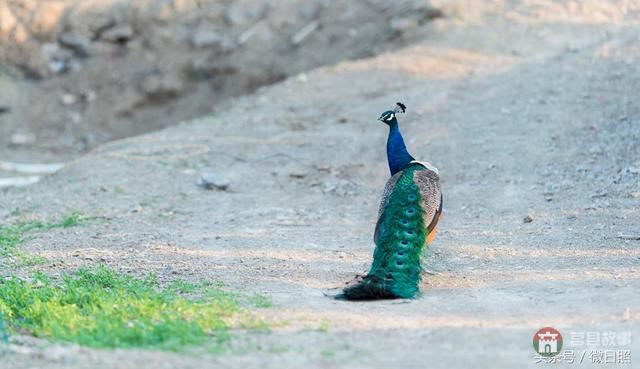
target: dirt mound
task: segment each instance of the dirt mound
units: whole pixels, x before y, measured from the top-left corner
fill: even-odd
[[[148,0],[135,2],[116,0],[62,1],[9,0],[0,4],[0,90],[3,94],[0,133],[3,143],[13,145],[12,150],[0,153],[6,157],[21,159],[35,157],[41,160],[66,160],[107,141],[154,130],[209,113],[228,97],[241,95],[320,65],[335,63],[345,59],[363,58],[403,45],[427,30],[422,26],[442,13],[419,1],[404,1],[391,4],[384,1],[347,2],[289,0],[279,1]]]

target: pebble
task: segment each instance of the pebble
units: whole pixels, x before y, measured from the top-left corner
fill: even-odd
[[[77,100],[76,96],[72,94],[63,94],[60,99],[62,104],[65,105],[70,105],[74,104]]]
[[[599,191],[595,193],[590,197],[593,198],[599,198],[606,197],[608,196],[608,192],[604,191]]]
[[[59,37],[58,42],[63,46],[67,48],[72,50],[79,57],[84,58],[90,56],[89,47],[89,40],[86,38],[81,36],[66,32]]]
[[[234,46],[232,40],[220,33],[212,30],[202,29],[196,31],[192,36],[190,41],[193,47],[198,48],[207,48],[214,47],[220,51],[224,51],[225,52],[233,50]]]
[[[82,94],[83,99],[87,102],[93,102],[95,99],[96,101],[97,96],[96,92],[92,90],[88,90]]]
[[[620,235],[619,235],[615,238],[626,240],[640,240],[640,235],[628,235],[622,234]]]
[[[166,75],[150,75],[141,82],[140,89],[145,93],[147,97],[153,100],[162,100],[175,98],[181,94],[184,88],[183,84],[179,77],[172,74]]]
[[[30,133],[23,133],[19,132],[11,135],[10,142],[14,145],[27,145],[32,143],[35,142],[36,138],[34,134]]]
[[[357,187],[355,184],[343,179],[337,180],[329,180],[325,181],[322,191],[324,193],[333,193],[339,196],[345,196],[349,195],[349,196],[357,194]]]
[[[202,171],[196,182],[197,186],[209,190],[217,189],[223,191],[227,190],[231,182],[225,177],[208,169]]]
[[[48,43],[43,43],[41,47],[41,52],[44,58],[50,58],[54,56],[60,49],[60,45],[56,43],[46,42]]]
[[[308,174],[309,173],[303,170],[294,170],[289,173],[289,176],[293,178],[297,178],[301,179],[306,177]]]
[[[119,43],[124,44],[131,40],[135,35],[133,28],[129,25],[121,25],[110,29],[104,32],[101,36],[103,40],[114,43]]]
[[[640,168],[638,167],[628,167],[624,169],[625,172],[633,174],[640,174]]]
[[[593,155],[599,155],[603,154],[603,150],[600,146],[596,145],[594,145],[589,149],[589,153]]]
[[[391,20],[389,26],[396,34],[401,34],[406,32],[417,27],[417,20],[409,18],[397,17],[392,19]]]
[[[565,49],[566,51],[572,53],[576,53],[580,51],[579,47],[578,47],[574,45],[567,45]]]
[[[557,189],[558,186],[554,184],[546,184],[543,191],[543,195],[547,197],[551,197],[552,196],[556,193]]]
[[[59,60],[55,59],[56,60],[52,60],[48,63],[48,67],[51,72],[55,74],[61,74],[69,70],[67,63],[63,60]]]

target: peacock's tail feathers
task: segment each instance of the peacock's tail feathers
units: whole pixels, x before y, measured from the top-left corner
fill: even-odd
[[[420,190],[414,181],[414,172],[425,168],[419,165],[412,165],[401,172],[390,194],[387,199],[376,230],[376,247],[374,253],[372,266],[367,276],[360,282],[343,290],[344,298],[353,299],[398,298],[412,298],[418,293],[421,276],[421,261],[425,244],[428,234],[425,223]]]

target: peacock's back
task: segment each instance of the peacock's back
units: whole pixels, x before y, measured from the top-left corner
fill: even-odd
[[[408,298],[414,297],[417,292],[421,274],[421,261],[425,244],[429,243],[435,235],[437,222],[442,211],[442,198],[437,170],[429,165],[418,162],[411,162],[408,166],[391,177],[386,184],[381,201],[376,228],[374,234],[375,248],[372,266],[367,276],[357,284],[346,288],[343,292],[347,298],[391,298],[395,297]]]

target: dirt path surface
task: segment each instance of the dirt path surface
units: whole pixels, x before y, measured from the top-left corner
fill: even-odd
[[[639,5],[629,1],[495,1],[490,4],[469,6],[462,2],[433,2],[449,16],[432,24],[432,36],[399,51],[319,69],[235,100],[215,114],[159,132],[105,144],[33,187],[8,190],[0,197],[0,216],[8,222],[19,216],[56,217],[74,211],[101,218],[84,227],[39,234],[24,247],[52,261],[40,268],[52,274],[101,261],[126,273],[156,272],[160,278],[221,281],[231,289],[264,294],[275,302],[266,315],[288,323],[267,333],[238,333],[229,352],[215,357],[124,350],[106,351],[29,344],[4,356],[3,368],[199,368],[294,367],[317,368],[516,368],[537,367],[530,339],[542,326],[554,326],[569,340],[570,332],[632,332],[632,362],[639,360],[640,278],[640,189],[640,38]],[[441,173],[446,208],[439,236],[429,250],[421,298],[408,301],[344,302],[327,297],[369,265],[378,197],[388,176],[384,148],[387,131],[375,118],[397,100],[410,107],[400,123],[413,156],[436,164]],[[194,184],[202,168],[209,168],[230,180],[228,191],[203,191]]]

